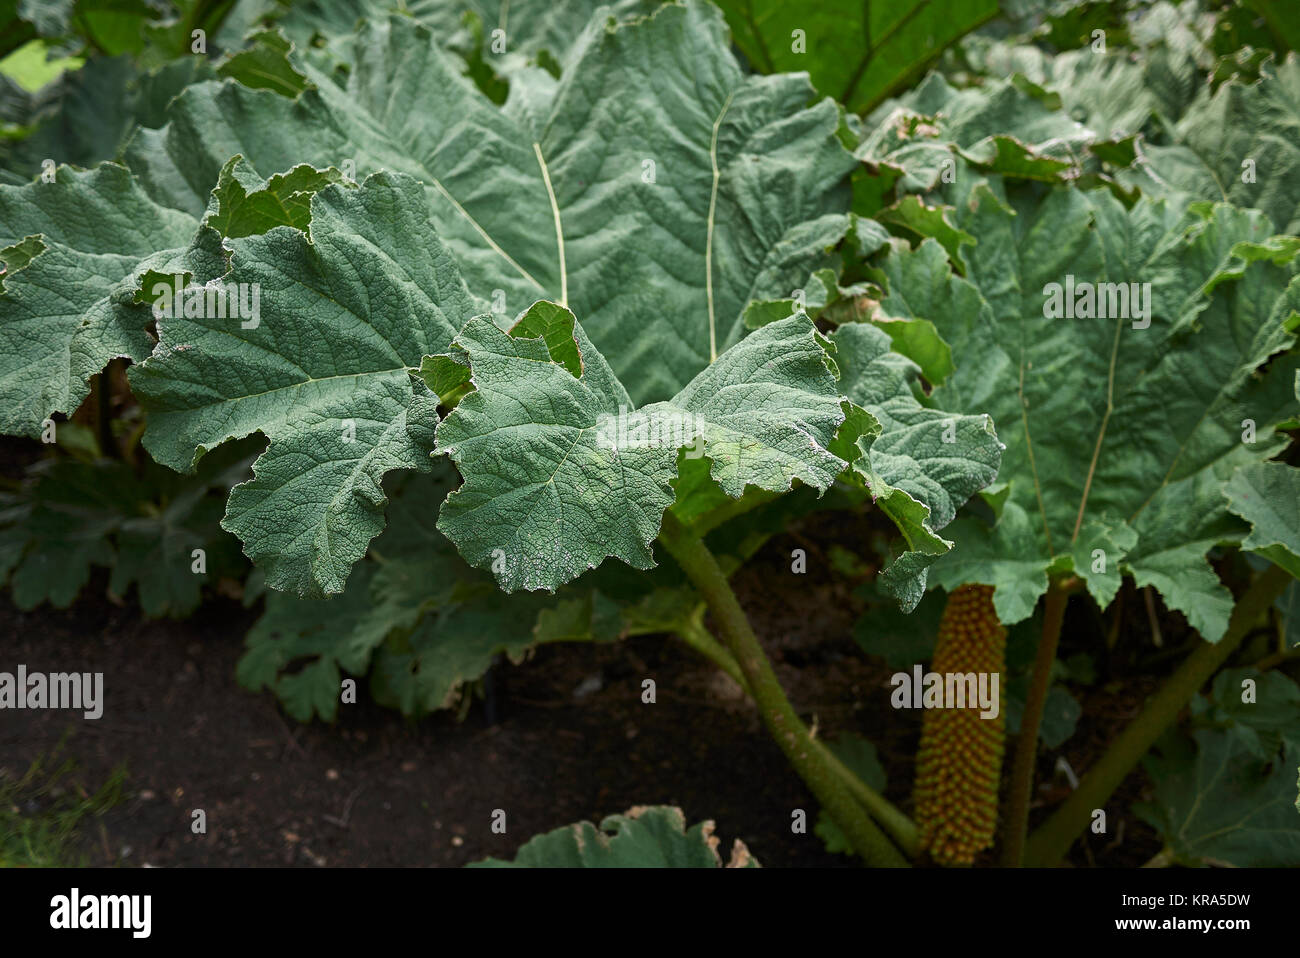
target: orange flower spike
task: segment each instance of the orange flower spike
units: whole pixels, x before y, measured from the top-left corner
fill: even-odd
[[[997,824],[998,791],[1004,748],[1004,714],[1000,704],[995,718],[982,718],[977,703],[973,707],[929,709],[924,714],[914,794],[916,819],[921,830],[921,843],[935,861],[944,865],[972,865],[978,853],[992,846]],[[931,670],[937,673],[1004,673],[1006,631],[997,618],[992,601],[993,587],[967,584],[950,593],[941,621]]]

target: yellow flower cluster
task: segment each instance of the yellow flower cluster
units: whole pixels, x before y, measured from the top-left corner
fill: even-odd
[[[979,706],[966,709],[928,709],[924,715],[915,786],[915,810],[923,845],[935,861],[944,865],[971,865],[978,853],[991,846],[996,829],[999,783],[1004,747],[1003,709],[999,706],[996,718],[981,718]],[[941,622],[931,670],[938,673],[1004,673],[1006,631],[997,619],[992,600],[993,588],[981,585],[966,585],[950,593]]]

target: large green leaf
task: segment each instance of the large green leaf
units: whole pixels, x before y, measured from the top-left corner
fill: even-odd
[[[812,276],[804,288],[808,314],[841,324],[828,343],[836,367],[842,396],[848,400],[845,422],[829,449],[850,465],[851,488],[864,488],[902,532],[906,550],[883,573],[879,583],[910,612],[924,594],[928,565],[953,545],[937,535],[973,493],[989,485],[997,474],[1002,448],[989,416],[952,414],[931,406],[921,388],[920,375],[938,383],[952,371],[951,353],[930,318],[958,310],[987,313],[988,308],[974,287],[954,274],[939,243],[927,240],[917,257],[907,259],[906,275],[893,268],[900,259],[892,256],[869,275],[887,285],[887,294],[867,283],[843,290],[826,270]],[[721,503],[726,493],[698,482],[700,470],[686,469],[678,482],[674,512],[682,519]],[[752,302],[746,312],[746,324],[756,328],[788,316],[799,307],[791,300]]]
[[[998,14],[998,0],[898,0],[888,3],[863,3],[858,0],[834,0],[812,4],[783,3],[779,0],[721,0],[737,44],[753,68],[766,72],[806,70],[821,93],[834,97],[852,110],[869,110],[886,97],[913,81],[949,44]]]
[[[368,672],[374,651],[386,635],[390,624],[375,620],[370,594],[371,583],[379,566],[362,561],[349,577],[343,594],[324,599],[303,598],[290,593],[267,591],[265,611],[245,637],[245,652],[237,664],[236,677],[243,687],[254,693],[266,688],[274,692],[289,715],[304,723],[316,715],[330,722],[336,718],[341,696],[341,679],[346,676],[360,678]],[[404,620],[398,619],[393,624],[400,627]]]
[[[932,656],[946,600],[945,593],[936,589],[927,591],[915,609],[907,613],[902,612],[894,602],[885,601],[888,597],[878,582],[872,582],[858,588],[855,594],[866,601],[866,612],[854,623],[853,636],[866,654],[880,657],[891,671],[906,670],[916,664],[928,661]]]
[[[306,228],[309,195],[339,175],[300,167],[265,182],[238,156],[226,164],[204,218],[205,230],[188,214],[153,203],[124,168],[107,163],[87,172],[58,167],[53,182],[34,182],[21,187],[0,186],[0,255],[6,267],[0,305],[0,338],[8,348],[0,364],[0,392],[6,411],[0,414],[0,433],[37,435],[50,414],[73,412],[88,392],[88,380],[114,357],[143,361],[156,344],[150,328],[155,319],[149,307],[154,283],[181,274],[198,284],[221,276],[226,258],[220,244],[223,233],[240,236],[265,230],[281,221]]]
[[[58,167],[55,182],[0,187],[0,254],[8,267],[0,300],[0,433],[37,436],[45,419],[54,412],[72,413],[88,392],[87,380],[110,360],[121,355],[139,362],[154,345],[146,329],[152,318],[147,307],[134,305],[117,293],[133,288],[133,278],[156,251],[186,246],[194,236],[198,221],[187,214],[155,205],[122,167],[106,164],[87,172]],[[13,248],[29,237],[37,238],[20,256]]]
[[[1197,730],[1194,753],[1168,751],[1148,759],[1145,768],[1158,781],[1156,797],[1162,806],[1140,805],[1137,812],[1161,832],[1182,865],[1225,864],[1240,866],[1291,867],[1300,859],[1300,822],[1295,813],[1293,771],[1300,762],[1300,747],[1289,745],[1284,756],[1269,763],[1261,763],[1230,730]]]
[[[262,179],[241,156],[236,156],[227,163],[210,198],[203,222],[226,238],[236,238],[264,233],[278,226],[291,226],[299,230],[306,230],[310,221],[312,196],[326,186],[343,180],[336,169],[319,170],[303,164],[287,172]]]
[[[340,680],[346,675],[363,681],[386,638],[395,631],[409,632],[428,611],[481,594],[492,582],[464,565],[434,526],[436,514],[428,505],[441,500],[457,479],[452,470],[446,468],[427,473],[395,473],[384,484],[393,493],[388,508],[389,524],[348,578],[342,595],[308,599],[288,592],[266,591],[264,613],[249,632],[236,674],[241,684],[252,691],[272,689],[292,718],[308,722],[315,714],[328,721],[335,720],[340,700]]]
[[[480,59],[496,72],[511,77],[543,57],[557,64],[567,64],[585,28],[599,8],[620,20],[653,12],[661,0],[409,0],[309,0],[295,3],[278,23],[289,35],[304,44],[318,38],[339,54],[346,54],[346,40],[354,34],[361,19],[382,19],[397,12],[430,29],[448,47],[471,59]]]
[[[1229,509],[1252,525],[1251,532],[1242,543],[1243,548],[1255,551],[1286,569],[1295,577],[1300,578],[1300,470],[1278,462],[1255,463],[1239,469],[1225,485],[1224,494],[1229,498]]]
[[[1275,670],[1263,673],[1251,668],[1221,670],[1214,678],[1209,696],[1195,698],[1191,704],[1195,726],[1236,726],[1235,731],[1243,736],[1248,747],[1259,758],[1267,760],[1289,739],[1300,743],[1300,726],[1296,723],[1300,714],[1300,686],[1284,673]]]
[[[536,836],[521,847],[512,861],[490,858],[467,867],[563,868],[677,868],[758,867],[758,862],[738,838],[735,842],[725,867],[717,851],[718,840],[714,835],[714,822],[706,821],[687,829],[685,816],[679,808],[668,806],[637,806],[620,815],[608,816],[597,826],[585,821]]]
[[[882,105],[866,120],[856,154],[871,164],[888,168],[903,179],[901,188],[909,193],[932,190],[941,182],[968,179],[962,174],[966,163],[1011,176],[1050,180],[1077,175],[1090,147],[1107,136],[1080,124],[1060,109],[1060,99],[1022,80],[997,80],[976,88],[955,88],[941,74],[932,74],[913,90]]]
[[[265,612],[249,633],[236,675],[249,690],[272,689],[292,717],[305,722],[315,714],[331,722],[337,715],[343,676],[363,679],[373,668],[372,693],[378,701],[417,716],[450,704],[463,682],[479,677],[502,651],[518,657],[535,641],[531,629],[518,627],[538,615],[525,598],[504,603],[489,576],[469,568],[435,527],[435,505],[457,481],[454,471],[444,465],[431,475],[413,474],[398,481],[398,491],[389,507],[389,528],[372,544],[369,560],[359,563],[341,595],[320,599],[268,591]]]
[[[841,327],[833,336],[835,361],[841,370],[841,392],[875,419],[849,452],[831,447],[852,463],[854,473],[868,486],[877,507],[889,515],[903,534],[906,550],[881,574],[881,585],[911,612],[925,591],[928,567],[939,556],[947,553],[953,545],[936,534],[953,520],[957,511],[974,493],[994,482],[1004,449],[988,415],[956,414],[921,404],[916,394],[919,366],[890,350],[890,336],[870,325],[852,324]]]
[[[248,87],[275,91],[289,97],[296,97],[307,85],[306,78],[293,67],[288,58],[293,45],[281,32],[268,30],[259,32],[251,37],[246,48],[231,55],[220,64],[217,71],[221,76],[234,78]]]
[[[159,126],[163,121],[162,113],[169,99],[190,83],[213,76],[207,60],[200,57],[186,57],[148,72],[139,69],[126,57],[100,57],[89,60],[81,69],[68,72],[36,94],[11,101],[0,97],[0,122],[31,130],[26,136],[0,139],[0,179],[17,184],[28,183],[41,173],[43,161],[88,167],[100,161],[115,159],[134,125]]]
[[[93,566],[110,568],[109,592],[124,597],[134,583],[142,611],[148,617],[189,615],[198,606],[202,587],[221,575],[242,572],[237,543],[219,528],[223,499],[233,485],[246,475],[253,450],[233,443],[203,460],[194,475],[181,476],[148,461],[138,471],[119,461],[44,460],[32,467],[19,493],[5,496],[0,515],[0,571],[7,573],[15,606],[27,610],[47,601],[57,607],[68,607],[87,583]]]
[[[1259,82],[1247,83],[1232,79],[1213,92],[1207,84],[1173,130],[1173,144],[1152,146],[1147,150],[1149,164],[1131,180],[1148,192],[1165,193],[1174,190],[1199,199],[1221,199],[1240,206],[1262,209],[1289,234],[1300,233],[1300,58],[1292,52],[1281,64],[1264,66]]]
[[[1276,671],[1263,674],[1246,669],[1225,671],[1216,677],[1210,699],[1198,697],[1194,702],[1191,740],[1173,734],[1165,739],[1143,765],[1155,784],[1152,801],[1134,807],[1138,814],[1158,830],[1177,863],[1190,866],[1211,864],[1241,867],[1290,867],[1300,861],[1300,821],[1295,814],[1293,771],[1300,762],[1300,690],[1290,678]],[[1254,686],[1250,701],[1244,701],[1246,679]]]
[[[224,526],[239,535],[250,558],[264,566],[269,586],[306,593],[341,592],[348,570],[383,526],[382,476],[397,468],[427,468],[437,401],[412,374],[425,354],[440,352],[477,309],[450,256],[431,228],[426,193],[409,177],[378,173],[359,188],[332,185],[314,196],[308,233],[283,225],[267,233],[229,240],[232,266],[221,282],[238,285],[245,306],[260,289],[260,317],[172,316],[158,319],[160,340],[151,358],[131,371],[131,384],[150,415],[144,444],[159,461],[177,470],[188,470],[199,455],[229,439],[262,432],[271,444],[254,466],[254,479],[233,490]]]
[[[886,257],[877,276],[883,281],[884,292],[875,303],[869,303],[864,318],[890,335],[894,350],[917,363],[926,379],[934,386],[944,382],[954,369],[950,346],[938,334],[935,318],[954,312],[977,312],[988,307],[973,286],[953,274],[946,252],[937,240],[927,239],[921,243],[918,256]]]
[[[198,215],[228,158],[239,152],[263,175],[305,163],[321,169],[354,161],[358,176],[381,168],[408,173],[426,184],[433,223],[459,264],[473,293],[497,307],[501,326],[540,298],[572,307],[637,404],[669,398],[745,332],[740,314],[751,299],[785,296],[827,259],[825,250],[843,236],[848,198],[845,177],[854,162],[837,140],[838,110],[829,100],[808,107],[813,91],[803,76],[746,77],[728,49],[725,23],[718,11],[691,0],[617,27],[594,21],[553,95],[527,84],[514,84],[511,100],[500,109],[470,84],[428,30],[404,17],[365,25],[353,39],[345,88],[304,61],[297,66],[316,86],[294,100],[230,82],[191,85],[175,102],[163,131],[142,130],[128,150],[129,163],[156,198]]]
[[[964,249],[976,239],[957,225],[952,207],[970,202],[972,191],[995,173],[1005,178],[1054,183],[1111,183],[1111,167],[1127,167],[1137,159],[1134,139],[1114,140],[1079,122],[1061,109],[1061,97],[1020,77],[992,80],[972,88],[955,88],[940,74],[932,74],[915,89],[882,105],[863,124],[853,124],[858,142],[853,151],[864,163],[854,176],[854,212],[877,219],[898,235],[938,240],[958,270],[965,272]]]
[[[844,418],[836,382],[811,321],[801,315],[768,325],[726,351],[671,400],[636,408],[612,370],[567,309],[547,302],[536,304],[508,334],[479,318],[457,336],[456,346],[467,354],[474,388],[438,427],[438,450],[454,459],[466,482],[444,504],[439,526],[472,565],[492,569],[505,591],[553,589],[613,556],[641,570],[654,566],[650,545],[673,498],[680,449],[690,446],[709,460],[711,477],[729,497],[738,498],[748,485],[775,492],[788,491],[796,479],[824,491],[845,464],[826,449]]]
[[[1129,24],[1135,49],[1120,47],[1101,52],[1084,49],[1053,56],[1034,46],[987,40],[967,44],[972,66],[995,77],[1018,73],[1050,90],[1066,115],[1103,138],[1145,133],[1137,167],[1117,174],[1125,186],[1137,186],[1150,195],[1177,195],[1185,199],[1217,199],[1264,210],[1285,232],[1296,233],[1300,206],[1295,173],[1300,166],[1300,150],[1295,146],[1300,118],[1295,96],[1300,87],[1300,61],[1291,53],[1280,63],[1260,63],[1257,78],[1233,78],[1222,84],[1213,84],[1209,69],[1214,60],[1209,45],[1218,43],[1229,23],[1201,15],[1193,3],[1177,9],[1164,2],[1136,14]]]
[[[1272,430],[1290,416],[1295,359],[1287,356],[1258,371],[1271,357],[1291,345],[1300,301],[1293,241],[1269,238],[1271,224],[1261,214],[1205,204],[1186,209],[1143,199],[1127,210],[1106,191],[1014,191],[1006,199],[996,178],[957,208],[961,227],[976,237],[968,275],[992,310],[947,318],[939,329],[960,359],[957,370],[932,396],[941,407],[991,412],[1007,447],[999,480],[1010,485],[998,522],[992,529],[977,519],[960,520],[952,534],[964,546],[935,563],[932,578],[948,589],[968,581],[992,584],[999,617],[1008,625],[1029,616],[1052,571],[1074,570],[1103,607],[1114,597],[1124,570],[1141,586],[1151,584],[1211,642],[1222,636],[1233,601],[1204,560],[1210,546],[1242,537],[1243,524],[1228,514],[1221,485],[1238,466],[1267,459],[1284,443]],[[1049,318],[1049,284],[1150,282],[1149,327],[1136,310],[1121,318]]]
[[[448,460],[439,459],[430,473],[393,476],[384,485],[392,490],[387,527],[349,579],[342,595],[317,600],[274,591],[267,592],[265,612],[249,633],[237,673],[241,684],[252,690],[272,689],[291,716],[305,722],[315,715],[331,722],[337,715],[342,677],[369,678],[371,694],[377,702],[416,717],[455,704],[465,683],[480,678],[501,654],[518,663],[533,646],[553,641],[611,641],[629,633],[669,631],[699,603],[688,590],[675,584],[672,565],[648,575],[611,565],[551,598],[525,594],[504,597],[489,574],[469,567],[435,526],[438,505],[459,479]]]
[[[962,51],[970,69],[995,78],[1018,75],[1051,92],[1067,116],[1102,139],[1144,132],[1159,139],[1164,125],[1176,123],[1201,88],[1211,57],[1204,47],[1205,33],[1213,31],[1213,23],[1197,17],[1196,4],[1184,4],[1182,11],[1162,1],[1145,8],[1126,12],[1124,29],[1105,26],[1105,49],[1097,49],[1092,32],[1078,38],[1081,48],[1052,53],[1033,43],[1006,42],[987,36],[970,37]]]

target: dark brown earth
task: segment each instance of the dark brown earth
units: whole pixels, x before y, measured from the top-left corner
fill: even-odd
[[[0,599],[0,663],[42,671],[105,671],[106,714],[94,723],[57,711],[6,711],[0,724],[0,768],[16,775],[68,735],[64,752],[76,759],[78,779],[91,791],[121,762],[127,767],[126,801],[84,830],[85,852],[91,864],[154,865],[455,866],[490,855],[507,857],[532,834],[643,804],[679,804],[690,821],[714,818],[725,846],[738,837],[768,866],[841,866],[852,860],[827,852],[816,834],[791,834],[791,810],[804,807],[815,822],[816,804],[728,679],[673,640],[646,636],[610,646],[548,645],[523,665],[495,669],[499,721],[489,727],[479,700],[462,723],[444,713],[413,724],[391,711],[364,704],[344,709],[336,725],[300,725],[282,715],[273,699],[238,688],[233,675],[245,631],[256,615],[230,599],[214,597],[188,622],[143,621],[133,603],[121,608],[106,599],[101,576],[72,609],[22,612]],[[855,730],[876,744],[889,775],[888,796],[907,809],[920,715],[890,708],[887,667],[864,656],[850,635],[860,608],[849,582],[830,571],[827,550],[835,541],[850,547],[871,532],[864,522],[837,516],[808,517],[793,534],[773,539],[736,578],[736,588],[798,711],[829,735]],[[1125,682],[1121,691],[1107,692],[1102,682],[1082,696],[1085,716],[1062,752],[1080,773],[1133,715],[1159,676]],[[1126,810],[1146,785],[1138,771],[1110,804],[1122,810],[1122,840],[1073,853],[1076,865],[1137,866],[1160,850],[1153,832]],[[1104,642],[1084,609],[1073,610],[1061,654]],[[1055,754],[1042,758],[1036,818],[1066,793],[1051,777]],[[790,549],[808,549],[807,575],[789,573]],[[1127,596],[1133,629],[1146,629],[1140,599]],[[658,703],[641,704],[641,679],[656,679]],[[191,834],[191,810],[206,810],[208,834]],[[507,811],[507,835],[490,832],[493,809]],[[595,679],[600,689],[579,698],[575,690]],[[1179,641],[1175,622],[1165,642]]]

